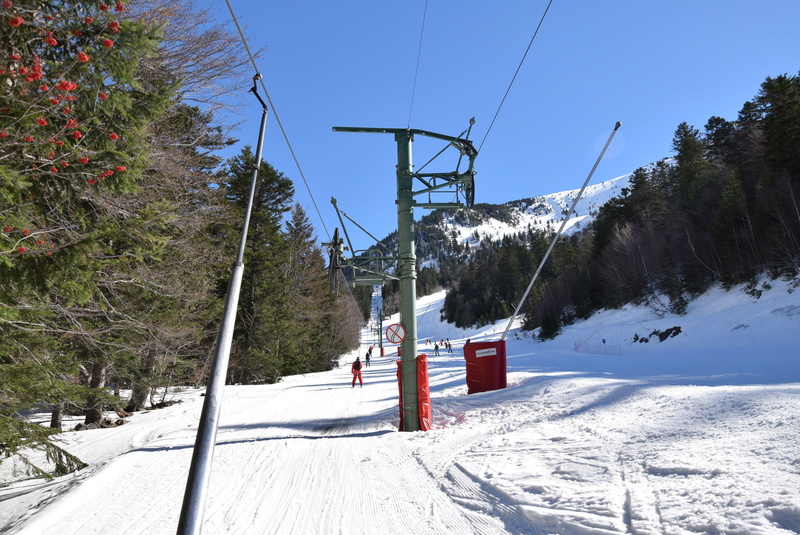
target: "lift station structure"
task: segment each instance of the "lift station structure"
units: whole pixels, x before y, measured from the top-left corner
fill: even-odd
[[[345,258],[342,239],[337,237],[336,243],[329,244],[337,265],[354,267],[353,285],[382,285],[388,280],[399,280],[401,306],[400,323],[406,332],[401,344],[401,356],[400,371],[402,375],[401,409],[403,425],[402,431],[420,431],[420,415],[418,401],[417,363],[418,345],[416,303],[416,273],[415,230],[413,209],[417,207],[431,209],[442,208],[473,207],[475,191],[475,178],[474,161],[478,153],[468,137],[475,118],[472,118],[468,129],[457,137],[408,128],[383,128],[333,127],[333,132],[348,132],[393,134],[397,147],[396,181],[397,185],[398,247],[396,252],[385,250],[355,251],[350,242],[348,234],[344,231],[351,253],[350,258]],[[446,141],[447,145],[415,173],[412,161],[412,145],[416,135]],[[422,172],[424,168],[451,147],[455,147],[459,154],[455,170],[444,172]],[[433,202],[430,195],[434,193],[452,193],[450,202]],[[427,194],[428,202],[417,202],[414,197]],[[467,169],[463,172],[458,171],[465,157],[467,161]],[[336,200],[332,199],[343,227],[342,214],[336,205]]]

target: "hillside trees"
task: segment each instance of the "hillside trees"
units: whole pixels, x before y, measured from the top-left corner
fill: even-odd
[[[157,50],[158,29],[140,22],[115,20],[124,7],[121,1],[110,10],[104,5],[27,2],[3,2],[0,14],[0,101],[0,216],[3,220],[0,253],[0,306],[3,386],[0,437],[5,454],[20,454],[23,446],[43,449],[59,471],[76,467],[36,426],[13,416],[17,410],[31,401],[30,392],[39,392],[41,401],[59,403],[84,399],[84,391],[74,384],[76,376],[106,359],[100,354],[118,347],[113,323],[106,322],[113,307],[82,308],[101,294],[99,276],[121,263],[130,263],[160,247],[147,228],[153,223],[152,212],[131,216],[121,208],[115,197],[131,191],[147,160],[145,127],[167,107],[174,85],[145,88],[135,76],[141,60]]]
[[[757,111],[761,117],[760,123],[764,138],[765,158],[772,179],[784,174],[796,183],[800,181],[800,76],[781,75],[774,78],[770,77],[763,83],[759,92],[754,101]]]
[[[602,207],[593,227],[594,280],[601,297],[597,306],[620,306],[627,302],[646,301],[653,292],[664,293],[670,300],[674,311],[685,307],[685,295],[699,294],[715,281],[727,284],[746,281],[760,272],[795,273],[800,252],[797,239],[800,232],[794,159],[800,139],[794,118],[800,109],[800,78],[783,75],[765,82],[754,100],[744,104],[736,122],[716,117],[709,118],[703,133],[685,123],[678,125],[673,142],[676,164],[672,169],[660,165],[638,170],[632,175],[631,188]]]
[[[263,161],[258,163],[259,167],[244,258],[245,269],[241,286],[237,322],[231,351],[229,377],[232,382],[245,383],[276,382],[281,376],[281,355],[296,328],[290,321],[288,296],[286,291],[289,276],[283,268],[287,254],[286,238],[281,232],[281,219],[291,206],[294,189],[290,179]],[[226,198],[237,215],[233,220],[234,225],[218,229],[225,238],[229,258],[236,258],[241,226],[247,206],[253,172],[256,166],[255,155],[247,145],[240,154],[228,160],[227,168],[221,175]],[[229,273],[227,269],[220,275],[219,292],[225,292]]]
[[[338,355],[357,346],[360,316],[348,293],[339,298],[331,294],[324,260],[313,236],[313,229],[302,207],[292,204],[294,188],[290,179],[262,160],[259,169],[244,261],[245,266],[239,303],[239,310],[231,354],[229,381],[239,383],[274,383],[285,375],[327,370],[335,365]],[[245,210],[256,157],[249,146],[228,161],[226,168],[220,175],[228,202],[237,213]],[[238,245],[240,230],[237,225],[243,218],[237,217],[234,224],[218,228],[217,232],[226,237],[228,249]],[[282,226],[283,215],[291,209],[291,215],[284,230]],[[219,291],[224,290],[223,281],[228,281],[220,274]]]
[[[764,155],[765,168],[760,185],[765,187],[764,202],[759,204],[757,210],[759,238],[770,243],[768,257],[770,262],[785,265],[796,262],[796,252],[799,246],[800,226],[800,122],[800,75],[790,76],[782,75],[774,78],[767,78],[754,101],[754,107],[760,115],[765,148]]]
[[[556,249],[551,260],[557,275],[546,279],[534,289],[524,328],[539,329],[542,337],[554,336],[563,324],[603,307],[619,307],[629,302],[652,303],[658,313],[684,311],[688,297],[705,291],[712,282],[730,284],[747,281],[764,270],[774,275],[796,273],[800,254],[800,167],[800,121],[800,76],[783,75],[765,80],[754,100],[745,103],[735,121],[712,116],[701,131],[686,123],[679,124],[672,139],[675,158],[633,171],[628,188],[601,207],[589,232],[570,238],[571,247]],[[517,269],[509,261],[507,244],[490,253],[476,253],[474,263],[458,272],[446,298],[446,317],[462,326],[486,321],[494,316],[487,314],[488,295],[498,296],[495,277],[509,278]],[[485,276],[505,258],[503,273]],[[666,296],[666,305],[655,304],[654,295]]]
[[[479,250],[472,261],[464,266],[445,297],[444,309],[445,317],[459,327],[464,327],[475,324],[486,324],[510,315],[527,286],[541,259],[549,245],[547,233],[539,231],[531,231],[518,239],[507,237],[493,247]],[[543,269],[541,276],[543,281],[555,275],[552,264]]]

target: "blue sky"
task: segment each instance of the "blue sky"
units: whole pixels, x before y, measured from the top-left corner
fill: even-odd
[[[311,191],[309,195],[273,114],[269,118],[263,158],[295,181],[297,201],[305,207],[323,242],[339,223],[329,199],[336,196],[340,208],[379,239],[397,228],[395,167],[397,147],[391,134],[332,133],[332,126],[411,128],[455,136],[465,130],[471,117],[477,119],[471,137],[477,146],[486,138],[476,162],[476,202],[498,203],[581,187],[617,120],[623,123],[591,183],[611,179],[672,154],[671,140],[678,123],[685,121],[702,130],[711,115],[733,120],[744,102],[753,98],[766,77],[800,72],[800,3],[796,0],[698,0],[642,1],[554,0],[493,127],[486,133],[547,5],[549,0],[477,1],[417,0],[398,2],[358,0],[273,2],[260,0],[230,0],[253,48],[266,50],[257,64]],[[246,119],[236,134],[242,144],[256,144],[261,109],[250,95],[241,111]],[[419,167],[444,146],[441,141],[417,137],[413,145],[413,161]],[[455,167],[455,156],[450,150],[435,163],[427,170],[444,171]],[[372,240],[348,223],[348,231],[358,247],[367,247]],[[231,19],[225,2],[217,2],[219,19]],[[414,82],[421,35],[422,43],[415,90]],[[241,81],[243,93],[253,84],[249,79]],[[429,212],[417,208],[417,219]]]

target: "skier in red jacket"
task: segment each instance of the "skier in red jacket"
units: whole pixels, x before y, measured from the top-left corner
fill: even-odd
[[[353,363],[351,369],[353,375],[352,388],[355,384],[357,378],[361,386],[363,389],[362,371],[361,373],[362,364],[358,356]]]

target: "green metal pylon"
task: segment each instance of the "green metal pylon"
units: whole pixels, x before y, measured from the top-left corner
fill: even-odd
[[[398,224],[398,272],[400,280],[401,310],[401,323],[407,333],[401,345],[402,350],[401,365],[403,396],[403,422],[405,431],[419,431],[419,411],[417,399],[417,369],[416,365],[417,351],[416,290],[416,262],[414,232],[413,200],[413,173],[411,145],[414,137],[409,130],[395,132],[395,138],[397,145],[397,202]]]
[[[420,431],[418,398],[417,363],[418,343],[416,313],[416,263],[413,206],[429,208],[453,208],[463,206],[460,202],[416,203],[413,196],[446,190],[463,195],[469,208],[474,201],[474,176],[473,165],[477,152],[471,142],[467,139],[412,129],[333,127],[335,132],[360,132],[394,134],[397,145],[397,178],[398,248],[396,274],[400,284],[401,316],[400,322],[405,330],[405,337],[401,344],[401,365],[403,396],[403,431]],[[455,171],[439,173],[414,173],[411,149],[415,134],[447,141],[469,160],[467,172],[459,173],[457,164]],[[414,192],[413,188],[415,179],[422,183],[423,189]],[[374,280],[363,281],[374,285]],[[331,201],[336,205],[335,199]]]

